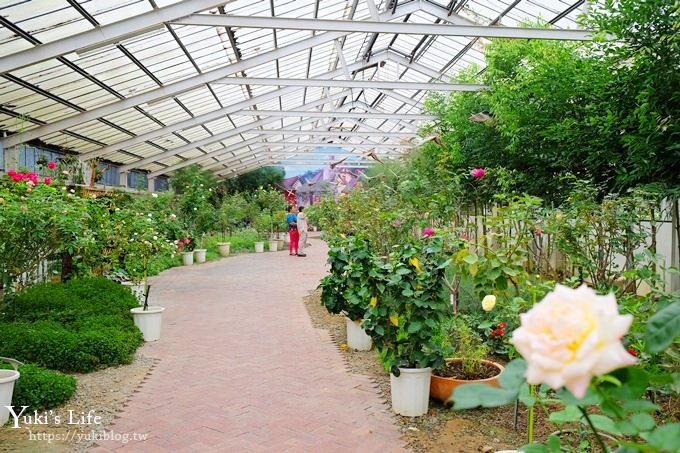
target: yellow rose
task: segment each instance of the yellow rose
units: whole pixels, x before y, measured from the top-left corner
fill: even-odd
[[[484,311],[488,312],[492,310],[495,306],[496,302],[496,296],[494,295],[488,295],[483,298],[482,303],[482,307]]]
[[[398,317],[395,315],[391,315],[389,318],[392,325],[397,326],[398,326]]]
[[[377,298],[376,296],[372,296],[370,300],[370,306],[372,307],[376,307],[378,302]]]

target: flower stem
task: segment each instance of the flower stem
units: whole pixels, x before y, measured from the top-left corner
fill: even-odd
[[[589,426],[594,434],[598,444],[600,448],[603,453],[608,453],[609,450],[607,448],[595,427],[594,426],[586,410],[582,406],[578,406],[579,411],[583,414]]]
[[[535,408],[534,404],[529,408],[528,419],[528,442],[529,444],[533,443],[534,435],[534,428]],[[534,385],[529,385],[529,392],[531,396],[535,396],[535,390],[536,390]]]

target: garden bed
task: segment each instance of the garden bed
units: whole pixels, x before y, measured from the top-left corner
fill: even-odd
[[[493,452],[498,450],[515,448],[526,443],[525,429],[527,417],[525,408],[521,407],[518,416],[518,432],[513,431],[513,407],[505,407],[457,412],[448,409],[442,404],[431,399],[428,413],[424,416],[414,418],[394,415],[395,422],[399,425],[408,448],[418,452],[435,452],[446,451],[452,453]],[[345,318],[340,315],[330,315],[320,303],[320,295],[318,291],[310,294],[304,301],[314,326],[328,331],[346,360],[348,370],[353,373],[371,376],[388,408],[390,405],[390,389],[389,374],[385,372],[374,351],[356,351],[346,348]],[[553,430],[552,426],[541,424],[542,417],[538,414],[535,432],[537,437],[546,436]]]

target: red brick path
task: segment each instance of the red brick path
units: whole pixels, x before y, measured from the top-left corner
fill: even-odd
[[[165,308],[161,340],[143,345],[143,355],[158,358],[159,362],[107,432],[119,434],[149,433],[145,442],[101,441],[91,452],[119,450],[149,453],[158,452],[284,452],[376,452],[403,451],[399,432],[369,379],[364,376],[350,374],[343,365],[343,359],[327,332],[313,327],[302,301],[308,291],[315,288],[323,274],[327,248],[321,241],[312,238],[307,258],[292,257],[286,252],[241,255],[206,264],[170,269],[152,280],[152,300]]]

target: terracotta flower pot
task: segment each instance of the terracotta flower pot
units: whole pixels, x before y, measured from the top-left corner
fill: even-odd
[[[452,404],[449,400],[455,388],[461,385],[472,383],[487,384],[495,387],[499,387],[499,383],[498,380],[504,368],[503,366],[495,362],[487,360],[482,360],[482,362],[491,367],[494,367],[498,369],[498,374],[493,377],[484,379],[470,380],[459,379],[450,377],[443,377],[433,374],[431,378],[430,391],[430,396],[448,405]],[[459,362],[463,360],[459,358],[454,358],[450,359],[446,359],[446,363]]]

